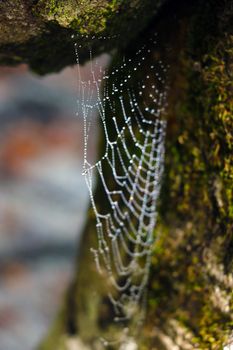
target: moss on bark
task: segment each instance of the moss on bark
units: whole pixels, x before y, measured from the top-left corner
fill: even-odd
[[[0,2],[0,65],[16,65],[22,63],[27,63],[33,71],[39,74],[45,74],[58,71],[67,66],[75,63],[75,58],[71,33],[91,35],[89,34],[119,35],[120,40],[112,40],[101,51],[108,51],[120,46],[124,46],[145,27],[149,20],[154,16],[158,9],[165,0],[160,0],[156,2],[149,0],[136,0],[126,1],[114,0],[110,1],[104,0],[87,1],[69,0],[56,1],[54,0],[11,0]],[[83,62],[86,60],[85,51],[79,53]]]
[[[107,31],[110,34],[119,34],[125,32],[129,33],[135,30],[138,31],[138,26],[142,27],[146,19],[146,21],[153,16],[164,1],[160,0],[154,3],[150,0],[141,1],[135,0],[128,1],[124,0],[113,0],[109,1],[105,0],[86,1],[78,0],[71,0],[68,2],[64,0],[60,1],[52,0],[40,0],[34,8],[34,12],[47,21],[54,21],[63,27],[68,28],[72,28],[76,30],[81,34],[99,34]],[[140,15],[140,22],[137,21]]]
[[[232,4],[227,1],[200,1],[193,11],[185,31],[185,44],[178,57],[176,67],[172,69],[173,80],[168,113],[168,131],[166,151],[166,166],[161,209],[161,238],[159,246],[155,246],[150,285],[150,303],[149,328],[151,324],[156,325],[160,332],[154,332],[154,341],[168,337],[176,344],[183,338],[181,349],[191,348],[204,349],[222,349],[231,335],[233,324],[233,281],[232,276],[233,250],[232,218],[233,190],[233,140],[232,136],[233,114],[233,86],[232,77],[233,67]],[[153,341],[147,348],[152,348]]]

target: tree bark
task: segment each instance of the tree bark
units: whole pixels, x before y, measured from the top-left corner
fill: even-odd
[[[118,39],[112,40],[107,45],[100,48],[96,47],[96,53],[106,52],[118,47],[123,47],[145,27],[150,19],[154,16],[165,0],[158,0],[155,2],[151,0],[96,0],[92,1],[72,0],[9,0],[0,2],[0,65],[16,65],[20,63],[27,63],[33,72],[41,75],[58,71],[67,66],[75,63],[72,34],[79,35],[87,35],[89,38],[99,34],[109,36],[118,35]],[[80,52],[81,62],[85,62],[88,58],[85,48]],[[88,45],[88,38],[83,42]]]

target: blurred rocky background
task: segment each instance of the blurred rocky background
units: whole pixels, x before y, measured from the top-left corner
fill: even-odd
[[[33,350],[47,330],[55,315],[71,276],[79,237],[85,218],[85,212],[88,202],[88,195],[84,179],[81,174],[82,166],[82,120],[75,115],[77,109],[76,82],[77,76],[75,68],[67,68],[59,74],[50,75],[44,78],[39,78],[28,72],[26,64],[15,68],[1,67],[0,72],[0,230],[0,350]],[[92,138],[89,148],[94,157],[95,140]]]

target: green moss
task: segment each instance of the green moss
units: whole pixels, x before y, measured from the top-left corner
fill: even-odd
[[[134,0],[130,1],[124,0],[97,0],[93,1],[87,0],[41,0],[37,1],[31,0],[11,0],[0,3],[0,64],[5,65],[16,65],[20,63],[26,63],[30,66],[32,70],[40,74],[45,74],[49,72],[55,72],[75,62],[71,38],[71,34],[75,32],[81,35],[85,34],[89,36],[86,40],[86,44],[93,35],[101,34],[105,36],[118,36],[117,40],[110,40],[99,47],[98,40],[91,39],[91,44],[95,47],[97,54],[110,51],[117,47],[121,48],[126,46],[149,22],[161,6],[167,0],[160,0],[156,2],[149,0]],[[83,61],[88,60],[88,56],[84,51],[79,53]]]
[[[54,21],[58,22],[60,26],[67,27],[72,27],[78,29],[82,33],[93,33],[93,28],[95,34],[96,34],[106,28],[105,27],[106,21],[108,17],[114,9],[111,2],[104,1],[104,0],[96,2],[72,1],[58,1],[54,0],[48,1],[40,0],[36,6],[36,11],[44,18],[49,21]]]
[[[186,29],[186,36],[180,35],[186,40],[186,46],[180,54],[178,70],[172,72],[174,80],[170,94],[176,93],[170,99],[168,132],[166,158],[165,178],[162,196],[160,236],[159,248],[155,247],[150,288],[150,314],[148,325],[153,322],[166,333],[169,319],[176,319],[189,332],[193,335],[191,343],[194,349],[222,349],[232,329],[233,299],[229,286],[222,282],[231,274],[233,261],[232,207],[233,199],[233,135],[232,131],[233,119],[233,88],[232,75],[233,41],[230,14],[233,15],[226,3],[215,1],[204,2],[200,0]],[[217,303],[215,299],[218,290],[223,299]],[[229,306],[224,309],[224,299]],[[221,272],[217,277],[218,268]]]
[[[128,42],[130,38],[134,37],[148,22],[155,14],[160,6],[166,0],[159,0],[156,4],[150,0],[141,1],[135,0],[131,1],[123,0],[113,0],[109,1],[105,0],[91,1],[79,1],[71,0],[68,2],[64,0],[60,1],[52,0],[41,0],[34,6],[34,13],[46,21],[50,21],[58,23],[62,27],[75,29],[79,34],[94,35],[100,34],[111,35],[119,35],[124,34],[123,41]]]

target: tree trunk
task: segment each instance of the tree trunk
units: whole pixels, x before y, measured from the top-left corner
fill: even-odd
[[[97,0],[93,1],[71,0],[9,0],[5,1],[0,1],[0,65],[16,65],[20,63],[26,63],[30,66],[31,70],[41,75],[58,71],[67,66],[75,63],[75,57],[72,53],[74,52],[72,34],[87,35],[90,37],[97,34],[106,35],[120,35],[115,40],[111,40],[108,44],[96,49],[96,54],[112,50],[113,48],[126,46],[129,41],[146,26],[149,20],[154,16],[165,0],[158,0],[155,2],[151,0]],[[82,62],[88,59],[86,48],[79,54]],[[88,39],[86,43],[88,47]]]

